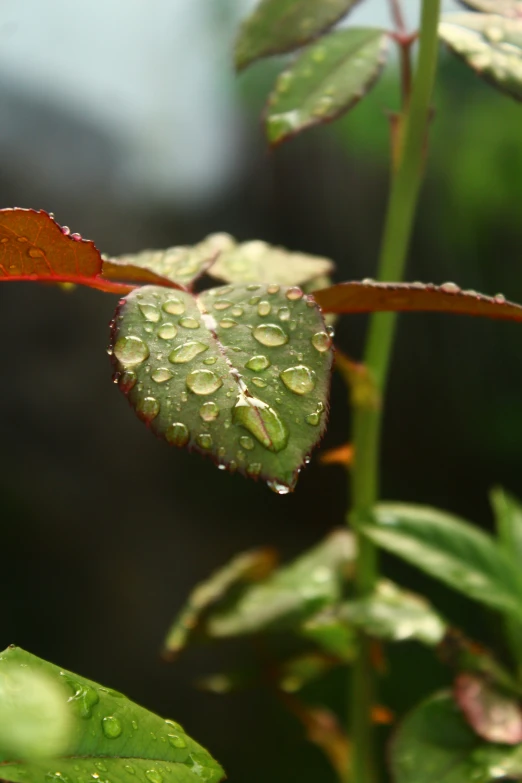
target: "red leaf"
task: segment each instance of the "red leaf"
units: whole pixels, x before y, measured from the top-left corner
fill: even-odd
[[[346,282],[313,292],[313,296],[325,313],[359,313],[381,311],[434,311],[518,321],[522,321],[522,306],[506,301],[504,296],[499,294],[494,297],[485,296],[474,291],[464,291],[451,282],[438,286],[433,284],[409,283]]]
[[[62,228],[47,212],[28,209],[0,209],[0,280],[20,281],[25,280],[53,282],[67,282],[85,285],[113,293],[127,294],[133,287],[103,279],[102,274],[103,261],[100,253],[92,241],[82,239],[79,234],[71,234],[68,228]]]
[[[471,674],[465,673],[458,676],[455,683],[455,698],[468,722],[477,734],[490,742],[500,743],[513,745],[522,742],[522,710],[518,701],[512,697],[506,695],[486,682],[484,678]]]

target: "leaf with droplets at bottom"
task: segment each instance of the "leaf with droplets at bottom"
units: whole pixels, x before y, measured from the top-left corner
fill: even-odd
[[[460,0],[461,4],[475,11],[486,13],[497,14],[501,16],[514,18],[522,16],[522,0]]]
[[[319,3],[315,0],[261,0],[256,10],[242,22],[235,49],[235,60],[237,69],[242,69],[258,59],[272,55],[291,51],[304,45],[334,25],[354,7],[359,0],[331,0]]]
[[[217,464],[252,478],[266,480],[272,489],[282,494],[294,489],[300,469],[325,429],[332,358],[331,337],[312,298],[304,296],[300,288],[253,284],[220,287],[205,292],[197,298],[185,292],[147,286],[132,293],[120,303],[113,324],[111,349],[120,386],[139,415],[155,433],[173,444],[211,456]]]
[[[492,297],[483,295],[471,290],[463,290],[451,282],[436,286],[432,284],[414,283],[381,283],[372,281],[342,283],[314,292],[313,296],[325,313],[360,313],[386,311],[433,312],[442,312],[507,320],[522,321],[522,306],[508,301],[501,293]]]
[[[510,749],[505,746],[483,742],[466,723],[451,694],[443,692],[432,696],[413,710],[402,723],[391,744],[391,766],[395,783],[488,783],[506,778],[519,780],[522,774],[522,746]]]
[[[522,18],[509,18],[494,14],[481,14],[465,13],[445,16],[439,26],[439,34],[444,43],[483,79],[501,91],[518,100],[522,100]]]
[[[522,743],[522,709],[518,700],[503,693],[488,682],[483,676],[467,673],[463,673],[457,677],[454,688],[455,698],[467,721],[477,734],[488,741],[512,745]]]
[[[290,251],[284,248],[271,245],[261,240],[254,240],[232,245],[223,251],[209,270],[210,276],[231,283],[261,283],[287,285],[303,285],[317,279],[321,282],[322,277],[332,272],[334,268],[333,262],[326,258]]]
[[[231,590],[241,584],[262,580],[272,571],[275,566],[277,558],[276,553],[271,548],[261,548],[243,553],[237,556],[225,566],[214,573],[206,580],[194,588],[185,605],[171,627],[167,635],[164,646],[165,657],[171,658],[186,646],[203,621],[205,613],[214,605],[227,596]]]
[[[374,28],[350,28],[334,32],[306,49],[288,69],[281,73],[269,98],[265,114],[267,138],[271,144],[276,145],[309,127],[334,120],[354,106],[375,83],[385,63],[387,51],[387,36],[382,30]]]
[[[36,761],[26,762],[6,757],[0,758],[1,778],[16,783],[70,783],[81,779],[108,780],[126,783],[146,779],[153,783],[202,783],[218,783],[223,777],[223,771],[206,750],[189,737],[175,721],[166,721],[134,703],[121,694],[42,660],[18,648],[13,647],[0,654],[0,668],[16,666],[20,669],[43,675],[63,689],[63,702],[69,714],[72,725],[71,736],[62,756],[49,761]]]

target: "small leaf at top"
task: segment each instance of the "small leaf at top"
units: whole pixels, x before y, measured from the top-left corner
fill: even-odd
[[[357,313],[387,311],[422,311],[442,312],[507,320],[522,321],[522,306],[508,301],[501,293],[491,297],[483,295],[471,290],[462,290],[456,284],[449,282],[438,286],[420,283],[383,283],[371,281],[341,283],[312,293],[314,297],[325,313]]]
[[[259,239],[232,245],[221,252],[217,260],[208,271],[211,276],[229,283],[261,283],[287,285],[303,285],[332,272],[334,267],[333,262],[326,258],[288,251],[284,248],[273,246]]]
[[[503,693],[498,689],[488,683],[485,678],[473,674],[463,673],[457,677],[454,688],[455,698],[467,721],[476,733],[488,741],[513,745],[522,743],[522,709],[519,702],[514,698]]]
[[[458,517],[432,507],[393,503],[382,503],[375,507],[370,520],[361,520],[363,532],[378,545],[406,560],[415,566],[473,599],[502,611],[522,617],[522,580],[518,571],[497,545],[493,538]]]
[[[357,103],[376,81],[385,63],[387,51],[387,35],[381,30],[373,28],[348,28],[330,34],[305,50],[293,64],[279,76],[274,89],[269,98],[266,111],[266,131],[269,142],[276,145],[309,127],[336,119]]]
[[[252,478],[266,480],[274,491],[284,495],[294,488],[301,468],[325,429],[332,358],[331,340],[315,302],[298,288],[256,284],[229,286],[212,289],[196,298],[185,292],[150,286],[139,289],[120,302],[113,325],[111,350],[117,373],[115,378],[140,417],[157,434],[173,445],[182,446],[211,457],[219,465]]]
[[[497,14],[502,16],[515,18],[522,15],[522,0],[460,0],[461,4],[475,11],[486,13]]]
[[[328,0],[328,2],[317,2],[317,0],[261,0],[256,10],[242,23],[235,47],[235,60],[237,69],[242,69],[258,59],[276,54],[289,52],[302,46],[331,27],[350,11],[359,0]]]
[[[522,100],[522,18],[508,18],[493,14],[482,14],[465,13],[445,16],[439,27],[439,35],[446,45],[480,76],[499,90],[518,100]]]
[[[63,690],[63,703],[66,707],[72,723],[71,737],[63,754],[51,761],[22,761],[17,757],[0,756],[1,779],[17,783],[66,783],[70,781],[98,779],[130,783],[140,780],[150,783],[202,783],[218,783],[223,777],[223,771],[206,750],[191,739],[176,722],[163,719],[132,702],[121,694],[44,661],[18,648],[8,648],[0,657],[0,670],[13,665],[36,674],[46,676]]]

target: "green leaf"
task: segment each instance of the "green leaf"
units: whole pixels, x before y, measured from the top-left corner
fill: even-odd
[[[266,480],[274,491],[284,495],[294,488],[301,468],[325,429],[332,359],[331,340],[313,298],[303,295],[299,288],[257,285],[230,286],[212,289],[196,298],[187,293],[147,285],[122,300],[113,323],[111,349],[116,369],[115,378],[140,417],[154,432],[172,444],[209,456],[220,466],[252,478]]]
[[[446,629],[445,623],[424,598],[413,593],[404,590],[388,580],[381,580],[374,594],[367,597],[343,603],[339,610],[340,618],[349,624],[359,627],[370,636],[397,642],[414,639],[431,646],[439,644],[443,639]]]
[[[440,36],[453,53],[457,55],[480,76],[501,91],[518,100],[522,100],[522,18],[507,18],[493,14],[474,14],[468,13],[445,16],[439,27]]]
[[[192,591],[186,604],[168,632],[165,642],[165,651],[168,657],[175,655],[186,646],[193,634],[197,631],[206,611],[226,596],[230,590],[239,584],[261,580],[267,576],[275,566],[277,557],[274,551],[268,548],[261,548],[239,554],[235,558],[213,574]]]
[[[342,663],[340,659],[325,655],[324,653],[311,652],[299,655],[285,661],[279,666],[278,673],[278,687],[283,691],[287,693],[295,693],[299,691],[308,684],[317,680]]]
[[[259,283],[289,285],[302,285],[331,273],[334,268],[333,262],[325,258],[289,251],[284,248],[273,246],[260,240],[253,240],[245,243],[231,245],[229,249],[224,250],[208,272],[213,277],[231,283]]]
[[[519,701],[511,696],[504,693],[489,683],[485,677],[467,673],[463,673],[457,677],[454,688],[455,698],[468,722],[476,733],[487,741],[513,745],[522,743],[522,711]]]
[[[518,573],[493,538],[461,519],[445,512],[431,507],[388,503],[384,503],[375,507],[371,521],[361,520],[363,532],[374,542],[471,598],[499,610],[522,616],[522,584]]]
[[[466,723],[451,695],[444,692],[432,696],[417,707],[404,720],[395,737],[391,749],[391,764],[395,783],[486,783],[506,777],[519,780],[522,773],[522,747],[511,749],[481,741]]]
[[[351,662],[355,659],[357,651],[357,637],[353,626],[350,626],[341,620],[336,609],[330,607],[307,619],[299,630],[300,634],[311,640],[326,652],[333,655],[346,662]]]
[[[223,778],[223,771],[206,750],[191,739],[177,723],[164,720],[130,701],[123,695],[50,664],[14,646],[6,650],[0,657],[0,670],[14,666],[51,679],[56,688],[64,687],[63,703],[67,706],[72,724],[71,738],[62,756],[51,762],[25,762],[9,757],[4,757],[0,762],[1,779],[20,783],[69,783],[73,781],[97,779],[133,783],[138,779],[156,783],[172,781],[176,783],[216,783]]]
[[[331,0],[319,3],[315,0],[261,0],[256,10],[242,23],[236,44],[235,53],[236,68],[242,69],[258,59],[272,55],[291,51],[304,45],[331,27],[349,12],[359,0]]]
[[[475,11],[479,11],[485,13],[497,14],[502,16],[515,18],[522,15],[522,0],[460,0],[461,4]]]
[[[350,28],[332,33],[304,51],[294,63],[280,75],[269,98],[266,113],[266,133],[271,144],[278,144],[309,127],[336,119],[357,103],[376,81],[385,63],[388,37],[382,30],[371,28]]]
[[[207,620],[206,631],[210,636],[221,637],[249,634],[261,631],[282,629],[302,624],[304,620],[322,609],[335,604],[342,596],[342,586],[353,563],[355,554],[354,541],[349,531],[337,530],[318,545],[288,565],[277,570],[262,583],[250,586],[238,599],[229,605],[211,613]]]

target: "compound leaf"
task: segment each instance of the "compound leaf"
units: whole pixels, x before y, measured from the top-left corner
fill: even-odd
[[[228,248],[223,250],[208,272],[213,277],[231,283],[259,283],[289,285],[303,285],[329,274],[333,271],[334,265],[329,259],[291,251],[257,240],[237,244],[229,237],[231,243]]]
[[[522,585],[518,572],[492,537],[484,533],[462,519],[435,508],[403,504],[383,503],[374,508],[371,521],[361,520],[364,533],[378,545],[404,559],[471,598],[496,609],[522,617]]]
[[[274,90],[269,97],[266,112],[266,131],[269,142],[274,145],[294,136],[306,128],[336,119],[357,103],[376,81],[385,63],[388,37],[382,30],[373,28],[350,28],[332,33],[304,51],[294,63],[278,77]]]
[[[120,302],[113,325],[111,349],[117,373],[115,377],[139,416],[157,434],[172,444],[210,456],[219,465],[253,478],[265,479],[274,491],[284,495],[294,488],[300,469],[325,428],[332,358],[331,340],[314,300],[296,287],[256,285],[229,286],[209,290],[196,298],[185,292],[149,286],[133,292]]]
[[[8,648],[0,657],[0,669],[13,666],[46,676],[58,687],[63,689],[63,703],[67,708],[72,724],[71,736],[62,755],[52,761],[22,761],[18,758],[0,757],[0,774],[3,780],[19,783],[61,783],[81,779],[107,779],[123,783],[133,783],[138,778],[154,783],[170,780],[174,783],[216,783],[223,778],[223,770],[204,749],[188,736],[178,724],[164,720],[130,701],[123,695],[50,664],[18,648]]]
[[[483,295],[471,290],[462,290],[453,283],[445,283],[441,286],[419,283],[383,283],[371,281],[341,283],[313,292],[313,296],[325,313],[358,313],[384,311],[423,311],[442,312],[507,320],[522,321],[522,306],[508,302],[502,294],[491,297]]]
[[[494,14],[478,14],[466,13],[445,16],[438,29],[440,36],[453,53],[457,55],[481,77],[501,91],[518,100],[522,100],[522,18],[509,18]]]
[[[317,2],[317,0],[261,0],[256,10],[242,23],[236,43],[235,54],[236,67],[241,70],[262,57],[291,51],[304,45],[331,27],[351,10],[359,0],[330,0],[326,2]]]

